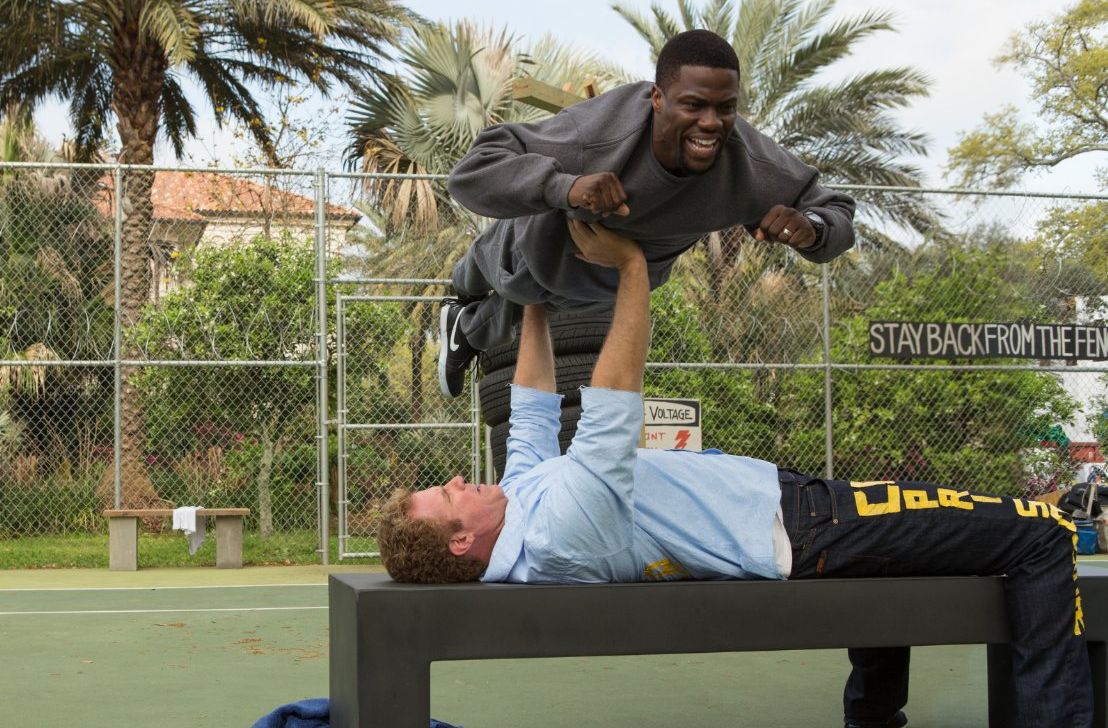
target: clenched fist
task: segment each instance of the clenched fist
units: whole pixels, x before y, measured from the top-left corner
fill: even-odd
[[[779,204],[773,207],[765,216],[754,233],[755,239],[775,241],[789,246],[799,250],[804,250],[814,245],[817,241],[817,234],[811,222],[799,210]]]
[[[605,217],[611,214],[626,216],[630,211],[626,203],[628,198],[618,177],[613,172],[603,172],[578,177],[569,190],[568,201],[571,207],[587,209],[591,212]]]

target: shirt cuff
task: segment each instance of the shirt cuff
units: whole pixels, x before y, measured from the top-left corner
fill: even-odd
[[[541,390],[517,384],[511,384],[511,405],[513,409],[518,405],[529,405],[560,410],[563,394]]]
[[[568,199],[568,193],[574,182],[578,179],[578,175],[562,173],[556,173],[547,183],[544,187],[543,191],[545,203],[553,209],[567,210],[572,209]]]
[[[643,401],[642,394],[636,391],[620,390],[601,387],[585,386],[581,388],[582,406],[603,407],[622,407],[632,409],[637,408],[637,412],[642,416]]]

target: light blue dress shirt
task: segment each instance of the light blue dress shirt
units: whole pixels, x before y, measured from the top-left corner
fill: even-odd
[[[582,413],[575,437],[565,456],[558,454],[560,395],[513,384],[507,456],[501,485],[507,497],[505,522],[482,580],[495,582],[550,583],[627,582],[682,579],[781,578],[774,556],[773,523],[781,500],[777,469],[773,463],[711,451],[648,450],[636,448],[644,416],[640,393],[588,387],[582,389]]]

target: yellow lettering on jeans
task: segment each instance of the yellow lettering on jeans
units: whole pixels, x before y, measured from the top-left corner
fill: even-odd
[[[939,503],[944,507],[956,508],[968,510],[973,510],[974,507],[972,502],[962,499],[970,497],[967,491],[956,491],[952,489],[944,488],[938,488],[937,491]]]
[[[851,481],[850,485],[855,488],[864,488],[882,485],[894,485],[894,481]]]
[[[859,491],[854,492],[856,508],[859,516],[876,516],[900,512],[900,487],[889,484],[887,491],[887,501],[882,503],[869,503],[865,492]]]
[[[1048,511],[1050,516],[1056,523],[1072,533],[1076,534],[1076,527],[1071,518],[1062,511],[1054,504],[1048,504]]]
[[[906,509],[924,509],[937,508],[940,506],[939,502],[929,497],[928,492],[921,490],[913,490],[905,489],[903,492],[904,505]]]
[[[972,501],[983,503],[1001,503],[1003,498],[995,496],[990,496],[975,494],[970,496]]]
[[[1029,501],[1021,499],[1014,499],[1013,501],[1018,515],[1026,517],[1040,517],[1045,518],[1049,516],[1049,511],[1048,504],[1040,501]]]

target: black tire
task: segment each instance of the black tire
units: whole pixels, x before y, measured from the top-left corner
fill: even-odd
[[[509,422],[503,422],[491,428],[490,445],[495,472],[498,481],[503,475],[506,458],[506,441],[509,430]],[[560,417],[561,425],[558,438],[560,453],[565,454],[574,436],[580,416],[581,409],[579,405],[563,407]]]
[[[494,371],[482,378],[478,384],[479,398],[484,422],[491,427],[507,422],[510,414],[510,385],[515,373],[515,365]],[[597,357],[596,353],[578,353],[554,357],[558,392],[564,396],[563,408],[580,404],[580,387],[589,384]]]
[[[599,353],[611,324],[611,314],[591,314],[582,316],[560,313],[550,317],[549,324],[554,352],[555,356],[579,353]],[[510,343],[494,347],[480,354],[479,363],[482,373],[487,375],[503,368],[514,366],[518,356],[518,340],[514,340]]]

